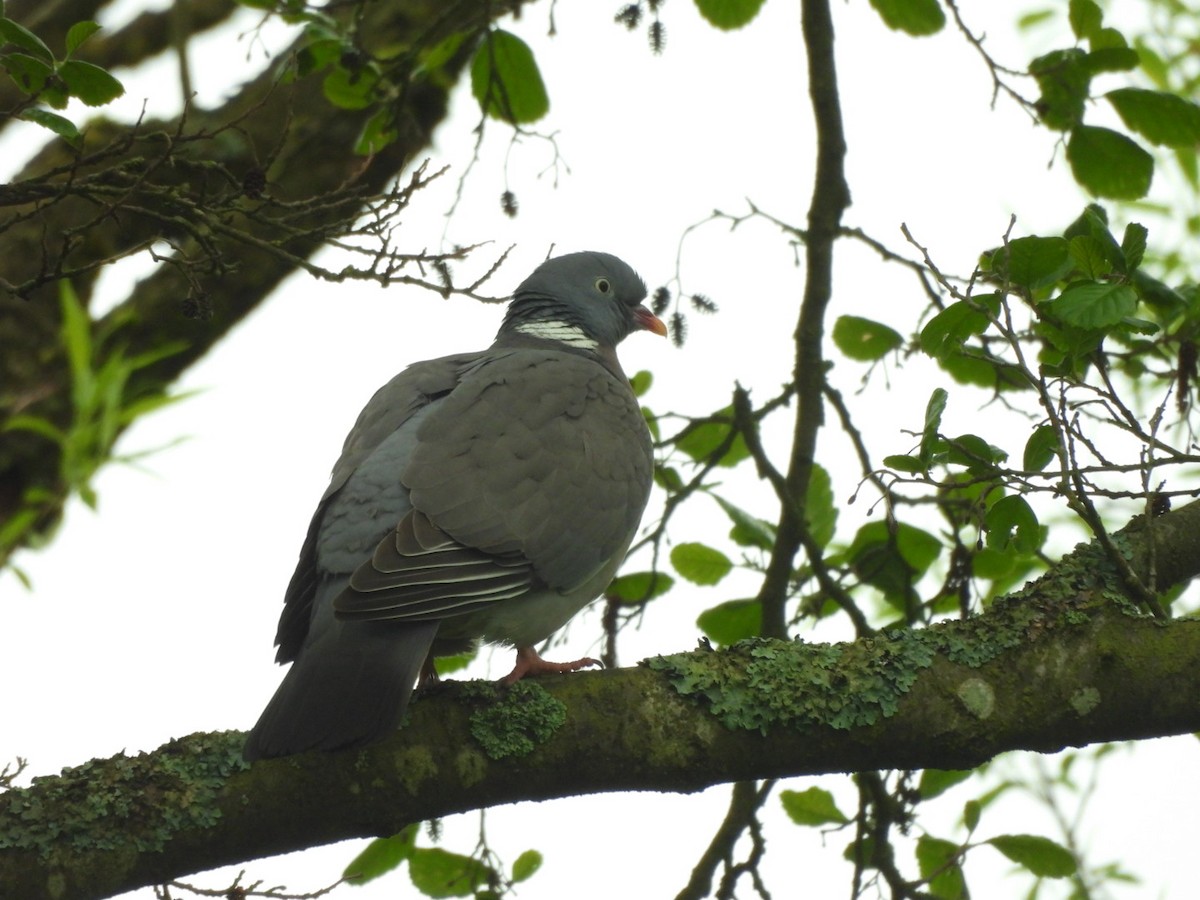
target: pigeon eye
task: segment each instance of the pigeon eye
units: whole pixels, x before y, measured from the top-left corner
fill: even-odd
[[[598,291],[603,294],[608,294],[611,290],[611,284],[608,278],[600,277],[595,280],[595,286]]]

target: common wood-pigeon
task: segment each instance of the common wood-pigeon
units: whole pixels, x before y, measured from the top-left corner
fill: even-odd
[[[361,745],[386,736],[398,726],[418,677],[431,677],[433,657],[461,652],[478,640],[514,646],[518,656],[509,683],[527,674],[572,671],[597,661],[546,662],[533,649],[607,588],[631,543],[649,495],[653,458],[647,426],[614,351],[617,344],[636,329],[665,334],[665,325],[644,306],[646,287],[630,266],[610,254],[584,251],[547,260],[516,289],[494,343],[486,350],[415,363],[375,393],[351,430],[312,521],[289,586],[276,637],[278,661],[293,664],[247,739],[244,754],[249,760]]]

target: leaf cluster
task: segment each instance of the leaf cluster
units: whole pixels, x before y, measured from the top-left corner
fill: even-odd
[[[926,833],[918,837],[912,849],[920,879],[905,886],[940,900],[958,900],[968,894],[963,865],[968,854],[977,847],[990,846],[1036,878],[1066,879],[1078,872],[1078,863],[1071,851],[1049,838],[1031,834],[1000,834],[977,842],[970,840],[980,822],[982,812],[1004,793],[1003,789],[989,791],[979,798],[967,801],[961,819],[967,837],[960,841],[951,841]],[[800,826],[841,830],[855,820],[839,808],[832,793],[824,788],[813,786],[803,790],[784,790],[780,792],[781,805],[792,822]],[[912,817],[920,803],[932,800],[954,786],[978,774],[978,770],[948,771],[930,769],[921,772],[916,789],[904,791],[909,806],[904,815]],[[851,862],[864,850],[856,839],[846,846],[844,857]]]
[[[2,431],[31,433],[49,442],[60,463],[59,490],[78,495],[89,507],[95,508],[97,499],[91,483],[98,470],[111,460],[133,462],[141,455],[114,457],[114,444],[124,429],[136,419],[187,397],[187,393],[130,394],[130,380],[137,372],[183,349],[182,343],[164,344],[152,352],[130,355],[118,344],[110,346],[105,333],[93,335],[91,321],[68,280],[60,283],[62,320],[61,340],[70,370],[71,416],[65,428],[44,417],[28,412],[9,417]],[[61,505],[62,497],[39,485],[27,486],[17,510],[0,528],[0,555],[5,555],[28,540],[35,527]]]
[[[67,33],[64,53],[60,58],[34,33],[17,22],[4,16],[0,5],[0,65],[27,99],[13,112],[17,117],[44,127],[76,146],[81,145],[82,137],[77,126],[69,119],[38,104],[45,104],[56,110],[63,110],[73,98],[91,107],[104,106],[122,95],[125,87],[104,68],[74,57],[76,53],[101,27],[95,22],[86,19],[75,23]]]
[[[1078,183],[1095,196],[1115,200],[1137,200],[1149,193],[1156,165],[1155,157],[1145,145],[1172,150],[1194,189],[1197,185],[1196,146],[1200,139],[1200,106],[1176,91],[1165,89],[1161,61],[1145,43],[1135,45],[1119,30],[1105,23],[1103,8],[1094,0],[1070,0],[1068,17],[1072,31],[1081,45],[1054,50],[1031,61],[1028,70],[1040,92],[1033,106],[1041,123],[1065,137],[1067,160]],[[1099,76],[1141,69],[1159,82],[1157,89],[1126,85],[1097,94],[1094,85]],[[1115,112],[1128,131],[1088,123],[1089,112],[1100,100]]]
[[[323,94],[332,105],[344,110],[369,112],[353,152],[367,157],[378,153],[398,139],[401,122],[396,117],[405,97],[425,82],[445,86],[453,83],[459,63],[466,58],[472,93],[484,114],[517,127],[539,121],[549,111],[549,97],[533,53],[527,43],[511,32],[496,27],[452,31],[444,36],[430,35],[426,41],[410,47],[370,50],[354,19],[348,25],[326,13],[299,4],[283,14],[284,21],[305,26],[286,79],[320,76]],[[265,0],[259,5],[269,9],[277,4]]]
[[[392,837],[375,839],[347,865],[342,879],[353,885],[362,885],[406,865],[413,885],[422,895],[434,898],[470,897],[476,900],[497,900],[511,891],[514,886],[531,878],[542,865],[543,857],[537,850],[526,850],[517,857],[506,875],[492,852],[484,845],[473,855],[460,854],[438,847],[420,847],[417,842],[420,826],[417,822]]]

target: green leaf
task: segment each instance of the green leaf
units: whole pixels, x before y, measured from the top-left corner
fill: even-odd
[[[458,31],[451,34],[431,47],[423,50],[420,55],[420,72],[435,73],[441,78],[442,70],[456,55],[463,42],[468,36],[468,32]]]
[[[985,515],[985,526],[987,533],[987,545],[992,548],[1001,550],[1011,546],[1019,552],[1030,553],[1037,549],[1041,541],[1041,530],[1035,514],[1025,499],[1019,495],[1004,496],[989,507]]]
[[[1128,49],[1128,42],[1123,33],[1112,27],[1101,27],[1093,31],[1088,40],[1089,46],[1092,51],[1118,49]]]
[[[1200,142],[1200,106],[1176,94],[1136,88],[1120,88],[1107,93],[1105,97],[1113,106],[1127,127],[1143,136],[1153,144],[1174,147],[1191,147]]]
[[[58,67],[58,74],[66,85],[69,95],[77,98],[87,105],[94,107],[105,105],[124,94],[124,88],[121,82],[104,69],[90,63],[77,60],[68,60]]]
[[[676,468],[656,463],[654,471],[654,483],[671,493],[682,491],[685,483]],[[652,435],[657,435],[657,419],[652,422],[648,421]],[[642,411],[645,412],[645,406]]]
[[[940,795],[950,788],[968,779],[974,774],[976,770],[951,770],[927,769],[922,772],[918,787],[918,792],[922,801],[930,800]]]
[[[1010,379],[1004,375],[1005,371],[997,362],[969,352],[949,353],[938,359],[938,365],[958,383],[977,386],[995,390],[1014,386]]]
[[[354,149],[354,153],[361,156],[370,156],[376,154],[395,141],[399,134],[394,122],[393,111],[387,107],[383,107],[371,116],[364,125]]]
[[[696,0],[696,4],[701,14],[709,23],[722,30],[731,30],[743,27],[756,17],[765,0]]]
[[[653,374],[648,370],[640,370],[629,378],[631,388],[635,396],[640,397],[647,393],[652,385],[653,381]]]
[[[732,405],[717,411],[707,420],[698,420],[674,443],[677,448],[698,462],[708,462],[710,457],[725,443],[733,429],[732,423],[733,415]],[[733,438],[729,446],[721,455],[716,464],[723,467],[733,467],[750,456],[741,433],[737,433]]]
[[[44,418],[27,414],[18,414],[10,417],[5,421],[0,431],[20,430],[37,434],[59,444],[65,444],[68,435],[50,421]]]
[[[1079,47],[1063,50],[1056,50],[1035,59],[1030,63],[1029,70],[1037,82],[1040,92],[1040,97],[1036,105],[1040,120],[1049,128],[1066,132],[1082,121],[1085,104],[1088,97],[1091,76],[1084,62],[1085,54]]]
[[[999,551],[987,547],[974,553],[972,560],[972,570],[975,577],[996,582],[992,586],[992,596],[999,596],[1007,590],[1006,585],[1014,585],[1032,570],[1034,559],[1030,555],[1019,554],[1014,550]]]
[[[1032,290],[1052,284],[1067,274],[1071,267],[1067,240],[1061,237],[1026,236],[1012,240],[1006,246],[997,250],[993,260],[993,268],[997,275],[1009,282]]]
[[[1079,379],[1091,364],[1091,356],[1101,345],[1106,335],[1105,331],[1081,329],[1069,326],[1057,327],[1045,320],[1034,326],[1034,333],[1042,339],[1044,345],[1037,358],[1039,365],[1045,374]]]
[[[1094,0],[1070,0],[1068,8],[1069,21],[1073,32],[1078,39],[1087,39],[1101,27],[1103,16],[1102,10]]]
[[[95,377],[92,367],[92,353],[91,320],[78,298],[70,282],[64,279],[59,282],[59,291],[62,316],[62,334],[68,362],[72,377],[72,401],[77,418],[87,420],[95,402],[96,388]]]
[[[660,440],[661,436],[658,418],[648,406],[643,403],[641,409],[648,428],[655,443]],[[669,468],[660,464],[656,464],[655,470],[655,476],[656,480]],[[679,490],[682,486],[682,479],[679,479],[677,486],[668,489],[675,490]],[[678,479],[678,474],[673,468],[669,471]]]
[[[985,313],[969,301],[960,300],[948,306],[933,317],[921,331],[919,340],[922,351],[940,361],[961,347],[970,336],[982,334],[988,328],[989,320]]]
[[[789,817],[798,825],[813,826],[828,824],[847,824],[850,820],[837,806],[830,792],[815,786],[802,791],[782,790],[780,796],[782,806]]]
[[[982,804],[977,800],[974,799],[964,802],[963,819],[963,823],[968,832],[973,832],[977,827],[980,819],[982,808]]]
[[[35,507],[19,508],[16,513],[9,516],[6,522],[0,526],[0,548],[8,549],[16,546],[32,529],[42,514],[42,511]],[[29,586],[27,578],[17,575],[21,580]]]
[[[32,56],[20,53],[11,53],[0,56],[0,64],[7,72],[16,85],[26,94],[36,94],[43,91],[49,78],[53,73],[52,67]]]
[[[62,79],[55,77],[50,77],[38,96],[41,100],[54,109],[62,110],[66,108],[70,101],[71,97],[66,84]]]
[[[885,592],[895,593],[924,573],[940,554],[942,544],[934,535],[903,522],[890,523],[878,521],[868,523],[860,527],[847,551],[847,556],[860,576]]]
[[[1087,72],[1093,75],[1109,72],[1130,71],[1138,67],[1140,59],[1138,52],[1124,45],[1116,46],[1102,46],[1098,48],[1094,40],[1092,50],[1084,56],[1083,64]]]
[[[973,474],[993,470],[995,466],[1007,460],[1007,453],[977,435],[971,434],[963,434],[946,441],[947,457],[949,462],[967,467]]]
[[[1142,300],[1161,314],[1168,317],[1187,312],[1189,304],[1181,292],[1150,276],[1140,270],[1132,271],[1132,280]]]
[[[33,589],[33,583],[31,578],[23,569],[8,562],[9,569],[22,585],[27,592],[32,593]],[[3,532],[0,532],[0,547],[4,547],[11,546],[11,543],[5,541]],[[18,512],[18,517],[26,522],[30,521],[22,514]],[[34,513],[32,518],[36,519],[36,513]],[[10,523],[14,520],[10,518]]]
[[[620,575],[611,582],[605,593],[605,597],[614,598],[628,604],[636,604],[648,601],[662,595],[673,587],[674,578],[668,574],[661,572],[644,571]]]
[[[443,677],[466,668],[478,657],[478,649],[473,649],[463,653],[446,656],[438,656],[433,660],[437,676]]]
[[[772,549],[775,543],[776,531],[774,524],[754,516],[720,496],[710,494],[722,508],[733,523],[730,535],[731,539],[740,546],[751,546],[768,551]]]
[[[876,361],[901,345],[903,340],[901,335],[892,328],[872,320],[855,316],[843,315],[836,320],[832,332],[834,343],[849,358],[861,361]]]
[[[762,635],[762,606],[759,601],[752,599],[739,599],[724,602],[702,612],[697,618],[697,625],[706,636],[719,645],[728,646],[741,640]]]
[[[1146,41],[1143,37],[1135,38],[1136,55],[1143,71],[1152,82],[1160,88],[1168,87],[1170,69],[1165,61]]]
[[[1057,11],[1049,9],[1042,9],[1023,13],[1017,17],[1017,26],[1022,30],[1031,30],[1055,18]]]
[[[883,458],[883,464],[893,470],[913,474],[918,474],[927,471],[928,466],[917,457],[908,455],[888,455]]]
[[[64,117],[50,111],[38,108],[24,110],[20,115],[21,119],[33,122],[46,128],[64,139],[74,146],[78,146],[83,138],[74,123]]]
[[[527,880],[540,869],[543,863],[543,855],[535,849],[529,849],[519,855],[512,865],[512,883],[519,883]]]
[[[1113,271],[1114,265],[1111,254],[1107,252],[1105,242],[1091,235],[1074,235],[1069,242],[1069,253],[1075,267],[1084,277],[1094,280],[1102,279]]]
[[[1066,155],[1076,179],[1081,185],[1096,196],[1122,200],[1136,200],[1146,195],[1150,189],[1154,167],[1153,157],[1132,139],[1106,128],[1079,125],[1072,130],[1067,143]]]
[[[889,28],[902,31],[915,36],[927,36],[940,31],[945,25],[945,15],[937,0],[871,0],[871,5],[879,14]]]
[[[1038,877],[1062,878],[1072,875],[1077,871],[1077,864],[1073,855],[1065,848],[1044,836],[1027,835],[1001,835],[986,841],[1015,863],[1022,866]]]
[[[409,858],[409,873],[414,886],[429,897],[436,898],[465,897],[474,894],[477,887],[488,884],[496,877],[496,872],[476,859],[434,847],[413,849]]]
[[[923,574],[932,564],[941,552],[942,545],[940,540],[928,532],[899,521],[896,525],[896,545],[903,559],[919,574]]]
[[[1097,242],[1101,253],[1110,267],[1103,270],[1106,275],[1109,270],[1115,270],[1125,275],[1126,270],[1126,262],[1120,245],[1112,233],[1107,220],[1107,214],[1098,205],[1090,205],[1085,209],[1082,219],[1086,226],[1090,238]],[[1072,236],[1071,241],[1073,248],[1076,240]]]
[[[409,857],[414,847],[417,825],[412,825],[393,836],[373,840],[344,868],[343,879],[352,884],[361,885],[395,869]]]
[[[7,43],[23,49],[51,67],[54,63],[54,55],[43,41],[32,32],[13,20],[6,18],[0,18],[0,45]]]
[[[687,542],[673,546],[670,556],[671,563],[682,577],[698,585],[709,586],[718,584],[733,568],[733,562],[721,551],[698,542]]]
[[[67,32],[65,43],[67,57],[72,56],[79,47],[89,38],[101,29],[100,25],[93,21],[79,21],[72,25]]]
[[[341,109],[354,110],[367,108],[377,101],[373,90],[379,81],[379,71],[372,65],[368,64],[353,70],[341,65],[335,66],[324,78],[322,84],[323,94],[330,103]]]
[[[805,515],[810,534],[821,547],[827,546],[834,537],[838,515],[838,508],[834,501],[831,479],[827,470],[814,462],[806,498]]]
[[[545,116],[549,109],[549,100],[543,80],[531,49],[524,41],[515,35],[502,30],[490,30],[471,61],[471,78],[472,92],[485,114],[515,124],[529,124]]]
[[[1044,305],[1067,324],[1088,329],[1105,328],[1116,324],[1137,310],[1138,296],[1133,287],[1127,283],[1113,282],[1084,282],[1070,286],[1060,295]]]
[[[1125,261],[1127,273],[1131,273],[1139,267],[1144,257],[1147,244],[1148,230],[1142,225],[1138,223],[1130,223],[1126,226],[1121,243],[1121,248]]]
[[[967,896],[965,879],[958,859],[961,849],[958,845],[952,842],[927,835],[921,835],[917,840],[916,853],[920,873],[928,882],[929,893],[940,900],[960,900]]]
[[[927,462],[932,458],[933,450],[937,440],[942,416],[946,406],[948,395],[946,390],[940,387],[934,389],[927,404],[919,455],[922,460]]]
[[[1026,471],[1039,472],[1043,470],[1057,457],[1059,449],[1059,442],[1057,430],[1049,425],[1041,425],[1034,429],[1026,443],[1023,455],[1023,467]]]
[[[1097,203],[1089,203],[1078,217],[1064,230],[1063,235],[1068,239],[1081,234],[1097,236],[1108,231],[1108,220],[1107,213],[1104,207]]]
[[[865,861],[873,859],[876,845],[875,840],[868,831],[866,835],[857,837],[845,846],[842,854],[842,858],[858,867]]]
[[[323,70],[341,58],[346,49],[346,43],[339,37],[331,36],[312,39],[296,51],[294,62],[296,76],[303,77]],[[324,34],[324,31],[310,30],[307,34]]]

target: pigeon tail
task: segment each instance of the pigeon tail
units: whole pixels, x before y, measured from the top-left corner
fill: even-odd
[[[247,738],[243,752],[246,761],[284,756],[316,749],[331,750],[358,746],[383,738],[397,728],[410,699],[417,678],[438,629],[437,621],[396,625],[374,622],[347,622],[327,631],[305,648],[287,674]]]

